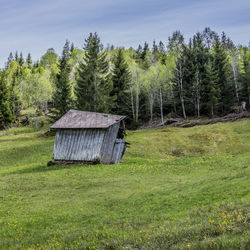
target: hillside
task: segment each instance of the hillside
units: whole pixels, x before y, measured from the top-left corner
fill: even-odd
[[[127,138],[130,145],[121,164],[111,165],[80,165],[47,167],[47,163],[52,157],[54,137],[44,137],[45,130],[36,131],[33,127],[14,128],[0,132],[0,183],[1,187],[0,220],[0,249],[120,249],[167,249],[202,249],[206,248],[217,249],[250,249],[250,187],[249,183],[250,165],[250,120],[239,120],[241,121],[185,128],[170,127],[161,129],[149,129],[129,132]]]

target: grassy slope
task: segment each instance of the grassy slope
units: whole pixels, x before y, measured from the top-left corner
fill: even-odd
[[[178,128],[167,128],[159,130],[147,130],[130,132],[127,139],[132,144],[127,151],[122,164],[86,166],[59,166],[47,167],[46,163],[51,159],[54,138],[41,137],[42,131],[36,132],[31,128],[19,128],[0,132],[0,183],[1,187],[0,220],[0,249],[57,248],[96,248],[105,247],[110,249],[123,247],[132,248],[171,248],[175,249],[191,248],[246,249],[250,246],[249,237],[249,209],[250,194],[249,190],[250,148],[250,120],[243,120],[232,123],[220,124],[182,129]]]

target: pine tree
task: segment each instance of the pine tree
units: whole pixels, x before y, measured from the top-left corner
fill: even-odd
[[[72,93],[70,81],[70,73],[71,69],[69,64],[70,56],[70,52],[69,43],[70,42],[66,41],[65,46],[64,44],[62,55],[60,59],[60,65],[59,67],[60,71],[57,76],[56,83],[56,90],[54,96],[54,108],[55,108],[53,116],[54,116],[54,120],[60,117],[66,113],[71,108],[72,104]]]
[[[116,114],[128,114],[129,87],[129,84],[131,80],[131,74],[129,70],[128,64],[126,62],[124,58],[123,51],[122,49],[119,49],[115,58],[114,63],[113,76],[112,74],[113,89],[110,94],[112,98],[113,96],[114,98],[114,103],[113,107],[111,111]]]
[[[11,124],[12,121],[13,123],[13,118],[10,106],[9,99],[9,91],[7,87],[6,80],[4,73],[0,72],[0,129],[4,129],[7,126]]]
[[[111,79],[111,75],[109,72],[109,65],[107,59],[106,51],[102,51],[102,46],[100,42],[100,38],[98,37],[97,33],[90,33],[89,37],[85,41],[85,47],[84,62],[80,63],[78,73],[77,81],[77,85],[75,91],[76,96],[77,100],[77,108],[80,109],[90,111],[108,112],[112,104],[110,96],[110,92],[112,85]]]

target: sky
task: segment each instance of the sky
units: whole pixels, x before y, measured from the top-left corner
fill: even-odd
[[[84,40],[90,32],[97,32],[104,46],[108,44],[114,44],[115,46],[132,47],[137,48],[138,44],[142,44],[146,41],[152,44],[152,40],[167,42],[169,36],[176,30],[180,30],[184,35],[187,40],[197,32],[202,31],[205,27],[209,27],[219,33],[223,31],[237,44],[249,45],[250,39],[250,0],[171,0],[80,0],[0,0],[0,66],[2,67],[7,60],[9,53],[17,51],[22,52],[25,58],[30,51],[33,60],[38,60],[46,52],[48,48],[54,48],[59,55],[66,40],[74,43],[77,48],[83,48]]]

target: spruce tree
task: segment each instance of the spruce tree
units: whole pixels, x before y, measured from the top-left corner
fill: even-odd
[[[8,69],[9,68],[11,63],[14,59],[12,52],[10,52],[6,65],[6,69]]]
[[[19,65],[22,66],[24,62],[23,55],[21,51],[18,61]]]
[[[206,27],[202,33],[202,36],[203,42],[208,49],[211,49],[212,45],[216,43],[216,40],[220,39],[219,38],[218,34],[210,29],[209,27]]]
[[[186,115],[195,115],[196,109],[196,98],[197,91],[196,91],[199,85],[198,83],[197,85],[197,80],[199,80],[199,72],[197,62],[197,56],[196,49],[194,49],[193,44],[191,38],[187,46],[183,45],[181,49],[182,49],[182,57],[181,59],[182,63],[182,67],[183,75],[182,73],[183,87],[182,85],[183,98],[185,101],[185,107]],[[175,53],[180,48],[174,48]]]
[[[202,89],[204,84],[203,79],[204,78],[205,66],[208,61],[209,57],[208,48],[206,48],[203,42],[202,35],[198,31],[193,38],[193,46],[192,50],[193,56],[194,61],[193,62],[194,68],[193,66],[194,71],[193,76],[194,76],[192,84],[192,94],[195,111],[194,113],[199,117],[201,111],[201,107],[203,103],[202,96]]]
[[[54,114],[54,118],[56,119],[60,117],[66,113],[71,108],[72,104],[72,93],[70,81],[70,73],[71,69],[69,64],[70,56],[70,52],[69,43],[70,42],[66,41],[65,46],[64,44],[62,55],[60,59],[60,64],[59,68],[60,70],[57,76],[56,83],[56,90],[54,96],[54,109],[55,107]]]
[[[165,47],[162,41],[160,41],[159,44],[158,49],[159,47],[159,52],[161,53],[165,53]]]
[[[241,101],[242,101],[246,102],[248,110],[250,107],[250,50],[247,48],[243,48],[243,54],[242,52],[243,62],[243,67],[244,71],[241,77],[242,84],[241,93]]]
[[[75,48],[73,43],[71,43],[70,50],[71,55],[72,53],[73,52]]]
[[[80,63],[78,72],[77,81],[75,92],[77,100],[77,108],[82,110],[104,112],[108,112],[112,104],[110,96],[110,92],[112,87],[111,76],[109,72],[109,65],[107,59],[106,51],[102,51],[102,44],[100,43],[100,39],[96,33],[90,33],[89,37],[85,40],[85,44],[84,48],[85,52],[84,57],[84,62]]]
[[[30,68],[31,70],[32,66],[32,62],[31,55],[29,52],[26,60],[26,61],[28,68]]]
[[[10,125],[13,120],[13,118],[10,106],[9,99],[9,91],[7,87],[6,80],[4,73],[0,72],[0,129],[4,129],[6,126]]]
[[[218,86],[220,90],[220,111],[224,114],[230,111],[230,110],[234,103],[234,89],[232,83],[231,81],[230,83],[230,66],[226,52],[223,48],[220,42],[219,43],[218,39],[214,47],[214,57],[216,68],[218,80]]]
[[[167,61],[167,54],[165,50],[164,44],[160,41],[158,48],[159,48],[159,61],[162,63],[160,64],[166,65]]]
[[[146,57],[150,50],[149,51],[149,46],[147,42],[145,42],[144,45],[141,55],[141,59],[144,60],[146,59]]]
[[[18,52],[16,50],[15,55],[15,61],[17,61],[18,63],[19,59]]]
[[[18,87],[19,84],[22,79],[23,75],[22,67],[18,65],[18,66],[10,78],[9,88],[10,98],[9,97],[10,102],[10,106],[13,118],[13,120],[17,120],[16,119],[20,113],[21,109],[20,93]]]
[[[220,97],[220,90],[218,87],[218,81],[217,83],[218,78],[216,70],[214,63],[210,58],[209,60],[205,66],[205,70],[203,82],[203,99],[205,108],[208,114],[212,117],[216,114],[218,109]]]
[[[130,73],[128,65],[125,60],[124,57],[123,53],[124,53],[122,49],[119,49],[115,58],[114,63],[113,75],[112,76],[113,88],[110,94],[114,99],[114,104],[112,108],[112,113],[119,114],[128,115],[128,110],[129,110],[128,106],[129,96],[129,84],[131,80],[131,73]]]
[[[142,47],[139,43],[139,45],[136,51],[136,59],[139,59],[137,60],[141,59],[142,55]]]
[[[170,51],[176,55],[178,55],[180,53],[182,45],[184,44],[184,37],[181,33],[180,31],[176,31],[174,32],[173,32],[172,36],[168,38],[169,44],[168,42],[168,47],[169,51]]]
[[[155,63],[159,58],[160,56],[160,53],[157,45],[154,39],[153,43],[152,52],[154,59],[153,57]]]

